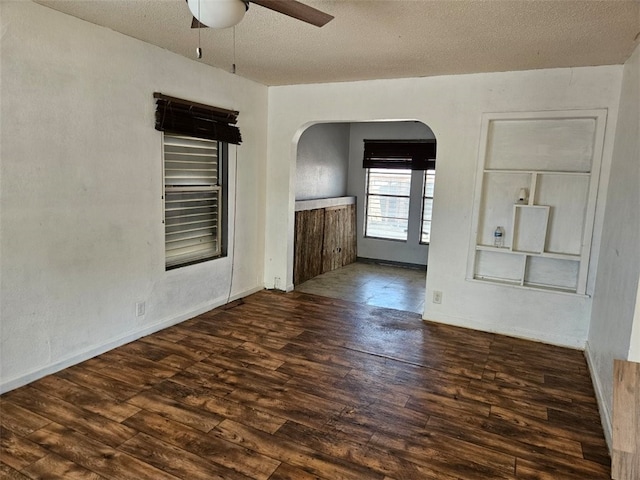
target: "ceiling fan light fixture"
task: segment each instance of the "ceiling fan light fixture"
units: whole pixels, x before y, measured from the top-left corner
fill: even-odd
[[[247,4],[242,0],[187,0],[188,6],[192,14],[200,23],[212,28],[216,28],[220,29],[234,26],[242,20],[247,9]]]

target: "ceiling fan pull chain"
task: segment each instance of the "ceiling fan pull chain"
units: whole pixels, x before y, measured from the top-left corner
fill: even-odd
[[[232,74],[236,74],[236,28],[234,24],[233,29],[233,57],[232,70]]]
[[[202,58],[201,39],[201,28],[197,28],[198,34],[198,46],[196,49],[196,56],[197,60]],[[202,18],[200,16],[200,1],[202,0],[198,0],[198,18]]]

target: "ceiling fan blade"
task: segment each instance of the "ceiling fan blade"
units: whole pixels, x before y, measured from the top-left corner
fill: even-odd
[[[280,13],[284,14],[302,21],[319,27],[323,26],[334,18],[333,16],[309,6],[295,0],[249,0],[250,2]]]

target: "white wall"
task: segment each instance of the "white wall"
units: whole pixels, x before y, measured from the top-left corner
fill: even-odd
[[[296,183],[295,196],[296,200],[304,200],[347,196],[347,180],[349,165],[349,138],[350,126],[346,124],[322,123],[311,126],[301,134],[297,148]]]
[[[610,184],[607,195],[603,233],[588,341],[587,353],[600,402],[605,432],[610,441],[613,386],[613,359],[638,359],[640,320],[638,313],[638,285],[640,272],[640,46],[634,53],[624,66],[617,127],[611,167]]]
[[[1,287],[0,387],[5,390],[226,302],[227,296],[238,297],[262,287],[263,277],[267,88],[125,36],[29,2],[0,2],[2,42],[0,209]],[[239,124],[245,142],[237,149],[237,205],[234,205],[235,147],[230,148],[230,219],[237,207],[235,252],[226,258],[165,272],[162,215],[161,134],[154,129],[154,91],[240,111]],[[146,316],[135,317],[135,302],[146,301]],[[234,259],[233,290],[229,292],[232,255]],[[228,245],[233,249],[232,228]]]
[[[286,278],[288,287],[292,286],[294,195],[291,187],[295,169],[295,133],[307,123],[320,121],[357,122],[376,120],[410,119],[421,121],[432,129],[438,141],[438,176],[435,189],[432,241],[430,245],[425,318],[438,321],[582,348],[586,342],[591,311],[591,298],[465,281],[481,117],[483,112],[558,110],[608,108],[609,112],[601,178],[600,202],[597,206],[589,288],[591,294],[597,268],[604,204],[616,121],[622,71],[622,66],[593,67],[343,83],[273,87],[269,89],[269,113],[267,183],[267,206],[265,283],[272,286],[274,277]],[[433,290],[443,291],[442,304],[436,305],[431,302]]]
[[[434,139],[433,132],[425,125],[419,122],[371,122],[367,123],[353,123],[351,127],[349,165],[348,195],[358,197],[357,212],[357,250],[358,257],[377,259],[420,265],[426,265],[428,256],[428,245],[420,245],[422,186],[422,172],[413,172],[411,194],[411,198],[418,201],[411,203],[409,214],[409,228],[407,242],[401,242],[369,238],[364,237],[364,230],[366,183],[366,170],[362,167],[364,151],[364,139]]]

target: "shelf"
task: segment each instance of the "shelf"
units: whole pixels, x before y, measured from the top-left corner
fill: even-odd
[[[524,289],[584,296],[587,288],[589,262],[606,114],[605,110],[592,111],[532,112],[513,114],[488,113],[483,116],[476,180],[472,232],[467,263],[467,279]],[[504,247],[494,247],[494,234],[498,226],[502,227]],[[527,192],[524,202],[518,203],[523,189]]]
[[[518,282],[486,277],[476,277],[472,278],[468,278],[467,281],[476,282],[484,284],[490,284],[509,287],[526,290],[535,291],[542,291],[556,294],[587,298],[590,296],[586,294],[577,293],[576,289],[571,289],[559,287],[555,287],[544,285],[526,283],[522,284]]]
[[[511,250],[508,246],[504,247],[498,247],[487,245],[476,245],[476,250],[489,251],[491,251],[501,253],[517,253],[512,251]]]
[[[541,254],[536,256],[540,256],[545,258],[556,259],[569,260],[576,261],[580,261],[581,257],[579,254],[554,253],[550,252],[544,252]]]
[[[531,256],[555,259],[578,261],[580,261],[580,255],[576,254],[557,253],[549,252],[543,252],[541,253],[513,250],[508,246],[502,247],[498,247],[487,245],[476,245],[476,251],[489,251],[497,253],[501,253],[524,256]]]
[[[552,175],[567,175],[586,176],[590,176],[591,172],[586,171],[569,171],[547,170],[529,170],[507,169],[484,169],[483,172],[486,173],[494,173],[517,174],[529,174]]]

